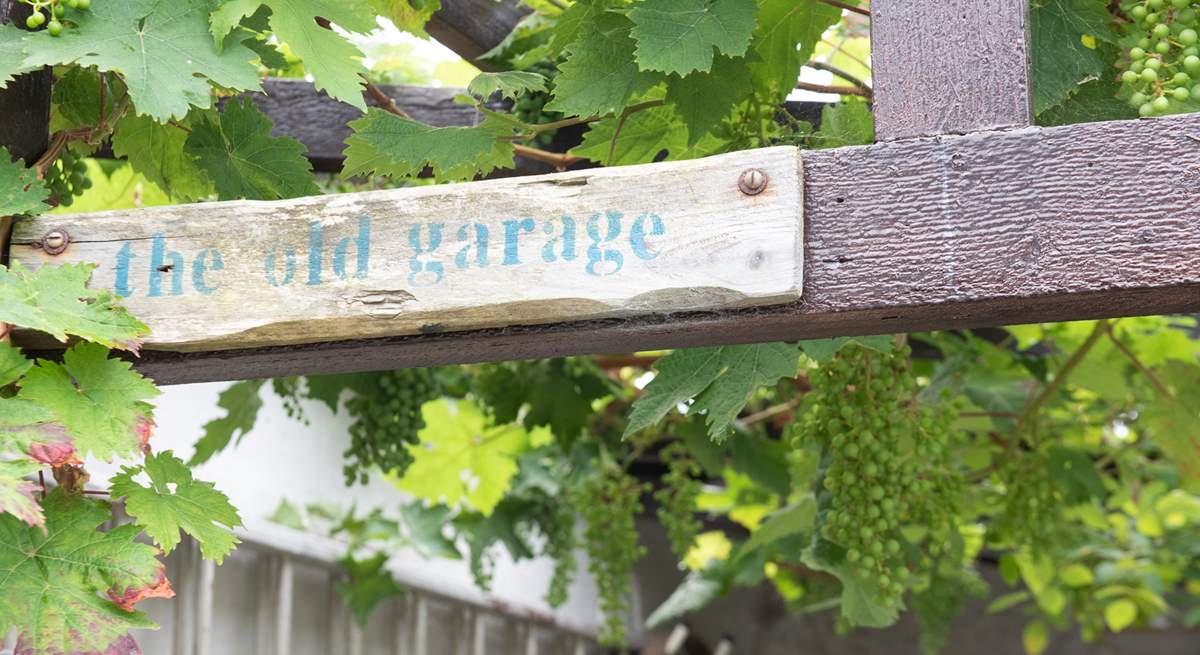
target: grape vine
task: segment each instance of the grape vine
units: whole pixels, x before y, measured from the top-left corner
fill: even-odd
[[[1120,78],[1129,95],[1129,101],[1142,116],[1164,115],[1185,108],[1190,101],[1200,101],[1200,45],[1197,31],[1200,27],[1200,6],[1191,0],[1136,0],[1121,3],[1121,9],[1129,20],[1125,41],[1130,44],[1128,51],[1129,65]]]
[[[353,420],[349,428],[351,443],[343,455],[348,459],[343,469],[347,484],[352,484],[355,480],[365,485],[373,469],[401,476],[412,460],[408,447],[419,442],[418,433],[426,425],[420,411],[423,404],[442,395],[432,369],[400,369],[371,375],[368,380],[356,388],[356,393],[346,403],[346,407]]]

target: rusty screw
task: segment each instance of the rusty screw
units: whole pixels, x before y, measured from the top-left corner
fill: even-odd
[[[756,195],[765,190],[768,184],[768,176],[763,170],[756,168],[751,168],[742,172],[738,180],[738,187],[741,192],[746,195]]]
[[[56,229],[50,231],[45,234],[42,240],[42,246],[44,251],[50,255],[58,255],[65,251],[70,242],[69,234],[64,230]]]

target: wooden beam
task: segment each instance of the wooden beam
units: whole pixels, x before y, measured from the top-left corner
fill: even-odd
[[[0,90],[0,145],[6,146],[14,158],[24,159],[26,164],[31,164],[45,151],[49,133],[51,86],[52,81],[51,72],[48,68],[19,76]],[[31,7],[16,0],[0,0],[0,23],[22,23],[31,12]]]
[[[1028,0],[874,0],[871,4],[872,70],[876,140],[886,141],[941,134],[962,134],[979,131],[1032,125],[1028,20]]]
[[[173,383],[434,365],[667,348],[1200,311],[1200,224],[1194,218],[1200,202],[1200,114],[934,138],[804,153],[806,245],[803,293],[799,301],[781,306],[712,312],[695,312],[441,334],[205,353],[145,352],[137,366],[162,383]],[[1155,174],[1164,186],[1151,194],[1131,182],[1143,174],[1145,160],[1160,162]]]
[[[800,292],[802,220],[799,157],[795,147],[774,147],[686,161],[588,170],[563,174],[259,202],[206,203],[72,215],[49,215],[20,221],[14,231],[12,258],[27,268],[81,262],[98,263],[90,284],[118,292],[128,309],[151,328],[146,349],[197,351],[289,344],[762,305],[795,300]],[[43,236],[58,233],[66,250],[43,247]]]
[[[462,57],[483,70],[495,70],[494,65],[479,57],[501,43],[532,10],[517,0],[442,0],[440,10],[434,14],[426,28],[428,34]]]

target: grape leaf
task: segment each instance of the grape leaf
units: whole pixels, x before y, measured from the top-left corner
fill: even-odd
[[[400,517],[405,529],[405,537],[415,550],[424,557],[429,558],[461,559],[461,555],[453,540],[444,535],[443,528],[449,521],[452,509],[439,505],[427,506],[419,502],[405,504],[400,507]]]
[[[735,106],[750,95],[754,89],[745,58],[732,58],[719,56],[715,59],[711,72],[693,73],[684,77],[670,76],[667,83],[667,100],[672,103],[687,126],[689,146],[694,145],[731,113]]]
[[[236,433],[239,441],[254,427],[262,402],[259,392],[265,380],[248,380],[235,383],[223,391],[218,398],[218,407],[226,410],[226,414],[203,425],[204,434],[195,445],[193,454],[188,463],[191,467],[202,464],[227,447]]]
[[[39,489],[38,485],[25,478],[42,468],[36,463],[28,460],[0,460],[0,515],[7,513],[31,526],[43,526],[45,519],[41,508],[34,495]]]
[[[20,349],[5,341],[0,341],[0,387],[3,387],[17,380],[27,372],[32,366],[33,362],[25,357]]]
[[[19,634],[16,652],[28,655],[92,654],[131,655],[140,652],[127,631],[133,628],[152,628],[156,626],[144,614],[132,610],[135,603],[150,597],[170,597],[174,595],[154,547],[135,541],[140,529],[129,524],[102,533],[95,528],[112,517],[107,504],[70,495],[60,488],[52,491],[43,503],[46,516],[46,530],[29,527],[11,517],[0,514],[0,634],[15,626]]]
[[[870,107],[865,101],[855,100],[845,100],[838,103],[825,106],[822,110],[820,127],[812,136],[814,149],[834,148],[854,145],[866,145],[872,143],[874,139],[873,117]]]
[[[339,563],[349,576],[348,580],[339,581],[336,585],[336,590],[348,607],[359,626],[365,629],[371,612],[382,602],[394,597],[404,596],[405,589],[396,582],[386,567],[388,556],[383,553],[379,553],[370,558],[359,560],[349,555],[341,559]]]
[[[130,457],[147,447],[153,424],[151,416],[152,408],[146,401],[161,393],[151,381],[132,370],[130,363],[119,359],[109,358],[107,349],[94,343],[78,343],[65,352],[62,364],[41,359],[22,381],[18,398],[34,402],[49,410],[58,422],[65,426],[78,452],[85,455],[89,453],[105,461],[111,461],[113,457]]]
[[[48,189],[38,180],[34,172],[24,166],[24,160],[12,161],[10,152],[4,147],[0,145],[0,216],[33,215],[50,208],[42,202],[50,195]]]
[[[798,373],[799,351],[795,345],[777,343],[676,350],[656,363],[657,376],[645,387],[643,395],[634,402],[624,436],[628,436],[653,425],[681,403],[694,399],[688,414],[707,412],[708,433],[711,439],[723,441],[737,414],[744,406],[752,392],[762,385],[772,384],[784,377],[793,377]]]
[[[814,570],[827,572],[837,577],[842,582],[841,607],[841,616],[852,626],[858,626],[882,628],[894,624],[898,619],[900,606],[896,606],[878,603],[877,584],[873,578],[858,575],[854,566],[846,562],[842,548],[820,538],[814,546],[804,552],[801,559],[804,565]]]
[[[816,516],[817,507],[815,499],[811,496],[806,496],[799,501],[768,515],[764,520],[751,534],[738,551],[737,557],[741,558],[753,551],[786,537],[811,530]]]
[[[54,422],[54,415],[46,408],[35,402],[19,398],[0,399],[0,444],[0,452],[11,454],[20,453],[35,461],[52,466],[61,466],[67,464],[77,464],[76,450],[66,430],[61,424]]]
[[[582,431],[588,420],[593,414],[593,402],[611,394],[606,378],[593,367],[589,369],[584,361],[554,359],[493,365],[484,369],[477,378],[476,392],[492,411],[497,422],[504,423],[517,420],[523,407],[528,406],[529,410],[524,414],[523,421],[526,427],[547,426],[562,443],[569,445]]]
[[[636,60],[641,70],[654,70],[685,75],[693,71],[710,71],[713,64],[714,50],[732,57],[740,57],[746,53],[754,29],[757,8],[755,0],[644,0],[633,5],[628,14],[634,25],[630,34],[637,43]]]
[[[470,81],[467,88],[470,93],[486,100],[496,93],[500,93],[501,97],[513,99],[524,92],[541,92],[546,90],[546,78],[539,73],[524,71],[506,71],[502,72],[482,72]]]
[[[78,26],[65,30],[58,38],[47,38],[45,34],[27,32],[11,25],[0,26],[0,42],[19,50],[20,55],[0,57],[0,87],[14,75],[39,69],[43,66],[74,63],[122,73],[137,113],[152,116],[161,121],[184,117],[190,104],[202,108],[211,107],[210,81],[223,88],[239,90],[261,90],[257,68],[252,64],[255,54],[237,42],[218,52],[208,30],[209,0],[124,0],[120,2],[97,2],[89,11],[73,11],[69,18]]]
[[[271,137],[272,123],[249,98],[233,99],[225,105],[218,122],[206,114],[198,118],[182,149],[213,180],[220,199],[236,199],[243,198],[269,200],[319,194],[303,144],[291,137]]]
[[[376,28],[375,13],[366,0],[226,0],[212,13],[211,22],[212,33],[219,44],[246,17],[254,14],[262,5],[271,9],[269,23],[274,35],[303,60],[305,71],[312,76],[316,89],[325,91],[329,96],[365,110],[360,74],[367,71],[361,62],[362,54],[359,49],[336,32],[321,27],[314,19],[321,17],[350,32],[365,34]]]
[[[1037,124],[1043,126],[1053,126],[1079,123],[1134,119],[1138,118],[1138,111],[1125,100],[1119,97],[1120,85],[1114,76],[1082,83],[1073,94],[1060,104],[1042,112],[1037,117]]]
[[[1093,0],[1044,0],[1034,3],[1030,10],[1030,26],[1032,46],[1032,77],[1035,116],[1061,104],[1077,91],[1082,84],[1105,75],[1108,65],[1100,51],[1084,44],[1083,37],[1088,36],[1104,41],[1114,38],[1108,24],[1111,17],[1104,3]]]
[[[575,40],[589,29],[592,24],[609,10],[613,4],[610,0],[580,0],[572,3],[557,16],[549,45],[549,49],[554,53],[561,53]]]
[[[388,17],[399,29],[407,31],[419,37],[426,37],[425,26],[429,20],[441,7],[441,0],[370,0],[372,6],[379,15]]]
[[[112,139],[113,154],[127,159],[133,169],[174,198],[191,201],[203,198],[210,193],[212,185],[204,171],[197,164],[194,158],[183,152],[189,134],[177,127],[160,123],[151,118],[128,113],[116,123]],[[186,120],[180,123],[191,130],[190,121]]]
[[[381,109],[371,108],[364,117],[349,123],[354,133],[347,139],[346,158],[343,171],[345,175],[377,173],[394,177],[415,177],[427,167],[431,168],[435,176],[444,179],[472,179],[476,173],[486,174],[497,168],[513,166],[513,152],[511,143],[498,140],[499,129],[487,121],[482,125],[474,127],[435,127],[399,117]]]
[[[396,483],[399,488],[418,498],[455,507],[464,501],[485,516],[490,515],[502,498],[518,468],[516,457],[530,446],[531,438],[545,439],[548,431],[536,430],[528,432],[518,424],[491,425],[481,410],[474,404],[464,401],[451,402],[444,399],[427,403],[421,408],[426,427],[419,432],[421,443],[408,446],[414,460],[403,476]]]
[[[637,164],[670,159],[681,159],[689,156],[688,139],[688,127],[670,105],[640,111],[627,117],[623,124],[618,117],[611,117],[592,123],[581,144],[572,150],[572,154],[590,159],[608,166]],[[648,97],[662,96],[657,90]]]
[[[568,48],[566,60],[559,66],[559,74],[555,77],[553,98],[546,106],[546,110],[561,112],[568,115],[585,117],[618,112],[629,104],[632,98],[645,92],[661,79],[661,74],[640,71],[633,57],[635,44],[630,34],[632,23],[622,15],[613,13],[601,13]]]
[[[726,592],[728,588],[723,563],[713,562],[707,568],[689,573],[682,583],[650,614],[646,621],[646,629],[657,629],[681,618],[691,612],[704,607],[713,600]]]
[[[841,20],[842,10],[821,2],[788,0],[761,0],[758,15],[758,22],[751,48],[758,56],[758,61],[751,63],[751,68],[759,84],[773,89],[777,100],[781,101],[792,91],[798,78],[802,64],[810,59],[822,35],[828,28]]]
[[[90,290],[85,287],[96,265],[83,263],[58,266],[42,266],[31,273],[18,262],[12,262],[9,268],[0,267],[0,322],[48,333],[63,342],[69,334],[114,348],[137,351],[141,343],[141,337],[149,333],[148,328],[116,304],[117,298],[106,290]]]
[[[891,353],[895,345],[895,338],[890,335],[877,335],[866,337],[839,337],[820,339],[806,340],[799,342],[800,347],[807,356],[819,363],[826,363],[832,361],[833,357],[843,348],[849,345],[854,344],[883,353]]]
[[[179,530],[184,531],[198,541],[203,557],[219,564],[238,542],[231,529],[242,524],[240,517],[225,495],[215,489],[212,483],[195,480],[189,468],[169,450],[158,454],[148,455],[143,465],[136,467],[125,466],[111,481],[112,497],[125,497],[125,509],[165,553],[169,555],[180,542]],[[149,477],[150,485],[144,486],[132,479],[142,471]]]

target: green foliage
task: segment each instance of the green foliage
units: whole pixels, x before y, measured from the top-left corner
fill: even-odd
[[[211,178],[221,199],[236,199],[243,198],[268,200],[318,194],[319,190],[312,178],[310,164],[304,156],[305,147],[293,138],[271,136],[272,122],[248,99],[228,101],[221,113],[219,121],[206,114],[196,119],[184,145],[184,154],[194,158],[195,164]]]
[[[1095,45],[1095,40],[1108,40],[1112,38],[1108,23],[1111,18],[1102,0],[1042,0],[1033,4],[1030,13],[1030,25],[1034,66],[1033,73],[1034,110],[1037,115],[1058,106],[1079,90],[1080,85],[1110,74],[1109,66]],[[1085,38],[1091,39],[1091,48],[1085,43]]]
[[[183,150],[190,134],[174,126],[162,124],[149,117],[126,114],[116,124],[112,139],[112,146],[115,156],[127,158],[133,169],[173,197],[190,201],[201,199],[210,193],[213,184],[195,159]],[[185,120],[181,125],[188,126],[191,122]]]
[[[761,0],[757,26],[752,44],[752,50],[758,57],[751,65],[757,84],[768,89],[772,98],[779,101],[786,97],[795,85],[801,66],[808,61],[823,33],[840,20],[842,13],[840,9],[818,2],[796,2],[792,0]]]
[[[0,268],[0,322],[48,333],[60,341],[66,341],[67,335],[77,336],[110,347],[136,351],[149,329],[117,304],[117,298],[108,291],[87,289],[87,283],[96,265],[82,263],[59,266],[43,266],[31,272],[16,261],[7,268]]]
[[[471,179],[477,174],[486,174],[497,168],[512,166],[512,147],[510,143],[497,140],[501,129],[490,122],[478,127],[434,127],[396,116],[381,109],[371,108],[364,117],[350,123],[353,133],[347,140],[344,169],[346,175],[375,173],[397,177],[415,177],[428,166],[438,178],[449,180]]]
[[[31,214],[39,213],[45,209],[43,202],[49,195],[48,191],[37,182],[35,172],[25,168],[23,160],[13,161],[8,150],[0,145],[0,216]]]
[[[751,393],[762,385],[772,384],[784,377],[792,377],[797,373],[799,354],[795,347],[787,344],[762,344],[745,346],[727,346],[676,351],[660,360],[656,367],[657,375],[634,405],[625,432],[626,437],[654,425],[679,404],[692,399],[688,414],[706,413],[709,437],[719,441],[725,439],[737,415],[745,405]]]
[[[219,53],[208,30],[210,0],[178,0],[170,4],[156,0],[125,0],[120,2],[97,2],[94,8],[72,18],[79,26],[52,40],[43,34],[26,32],[10,25],[0,26],[0,52],[8,52],[0,60],[0,86],[18,74],[53,65],[73,64],[121,74],[137,113],[162,121],[185,116],[190,105],[205,109],[212,105],[209,82],[234,90],[257,90],[261,88],[257,72],[251,61],[255,54],[240,43],[229,43]]]
[[[344,557],[339,563],[347,574],[348,578],[337,583],[336,590],[343,599],[359,626],[365,629],[371,612],[381,603],[392,598],[403,596],[405,592],[404,588],[397,583],[386,568],[388,558],[386,554],[380,553],[366,559],[358,560],[351,556]]]
[[[155,455],[148,455],[141,467],[124,467],[111,481],[112,497],[124,497],[126,510],[167,555],[180,543],[180,529],[196,540],[204,557],[220,563],[238,541],[230,530],[241,524],[240,517],[225,495],[215,489],[211,483],[195,480],[186,464],[168,451]],[[149,486],[144,486],[133,479],[143,472],[149,477]]]
[[[869,106],[865,101],[853,100],[846,100],[839,103],[825,106],[822,110],[822,118],[819,130],[812,137],[815,148],[820,149],[870,144],[874,139],[873,117]]]
[[[628,14],[634,25],[631,34],[637,44],[635,55],[639,68],[686,76],[695,71],[706,72],[712,69],[714,51],[733,57],[742,57],[749,46],[751,34],[755,26],[755,0],[645,0],[634,5]]]
[[[128,634],[129,629],[155,627],[143,613],[132,611],[133,604],[147,597],[172,595],[155,548],[134,541],[139,529],[127,525],[104,532],[95,529],[112,516],[104,503],[87,500],[60,489],[50,494],[42,503],[46,513],[46,529],[29,527],[6,515],[0,515],[0,578],[5,581],[0,597],[0,633],[14,628],[18,631],[20,652],[34,655],[97,652],[97,647],[113,654],[138,652]]]
[[[239,441],[254,427],[262,402],[259,392],[263,384],[263,380],[249,380],[235,383],[221,393],[218,399],[218,407],[226,411],[225,415],[203,425],[204,435],[195,445],[194,452],[188,464],[194,466],[204,463],[217,453],[226,448],[236,434]]]
[[[629,19],[617,13],[599,13],[566,47],[567,57],[559,67],[559,74],[555,80],[554,97],[546,108],[566,114],[585,117],[618,112],[630,104],[633,99],[649,89],[662,78],[654,73],[641,71],[633,56],[635,43],[630,33],[633,25]]]
[[[497,93],[503,98],[514,99],[525,92],[541,92],[546,90],[546,78],[539,73],[523,71],[507,71],[503,72],[484,72],[475,77],[468,85],[468,90],[471,94],[486,99]]]

